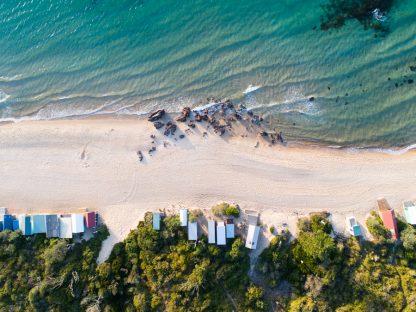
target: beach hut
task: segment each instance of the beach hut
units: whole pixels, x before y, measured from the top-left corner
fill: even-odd
[[[181,226],[187,226],[188,218],[188,213],[187,209],[183,208],[181,209],[180,210],[180,222]]]
[[[196,241],[197,239],[197,229],[198,225],[197,222],[189,222],[188,225],[188,240]]]
[[[381,198],[377,200],[377,201],[379,209],[379,213],[385,227],[391,232],[392,236],[392,238],[397,240],[399,238],[399,234],[398,230],[397,223],[393,209],[391,209],[388,203],[384,198]]]
[[[346,218],[347,227],[348,231],[352,236],[357,237],[362,235],[361,228],[358,224],[355,218],[351,216]]]
[[[247,235],[245,247],[251,249],[255,250],[257,246],[257,243],[259,235],[260,230],[259,226],[251,224],[250,224],[248,228],[248,233]]]
[[[71,215],[72,221],[72,233],[74,234],[79,233],[83,233],[85,229],[84,228],[84,219],[83,214],[77,213],[75,213]]]
[[[224,224],[224,222],[217,222],[217,245],[226,245],[226,228]]]
[[[235,236],[234,230],[235,230],[233,219],[227,219],[226,224],[226,238],[234,238]]]
[[[3,230],[13,230],[13,220],[12,215],[8,214],[3,214],[5,215],[1,216],[0,217],[3,222]]]
[[[0,232],[3,231],[3,221],[0,221]]]
[[[96,227],[96,213],[94,212],[87,212],[85,215],[85,227],[88,228],[92,228]]]
[[[58,216],[56,215],[45,215],[46,229],[46,237],[49,238],[55,237],[59,237],[59,223]]]
[[[71,238],[73,237],[72,228],[72,219],[71,215],[66,215],[68,216],[61,216],[59,219],[59,237],[62,238]]]
[[[216,241],[215,236],[215,221],[213,220],[208,220],[208,243],[211,244],[215,244]]]
[[[15,231],[19,230],[19,220],[15,219],[17,220],[13,220],[12,222],[12,226],[14,232]]]
[[[46,226],[45,215],[32,215],[32,234],[45,233],[46,233]]]
[[[416,225],[416,208],[415,204],[411,201],[404,201],[403,204],[403,206],[405,213],[406,220],[409,224]]]
[[[153,215],[153,229],[156,230],[160,230],[160,213],[158,212],[154,212]]]
[[[30,216],[24,215],[20,215],[18,218],[20,227],[20,231],[21,230],[23,235],[31,235],[32,233],[32,227],[31,220]]]
[[[7,208],[5,207],[0,207],[0,215],[8,214],[7,213]]]

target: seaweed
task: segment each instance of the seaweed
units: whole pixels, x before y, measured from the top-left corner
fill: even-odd
[[[388,32],[388,26],[386,22],[386,16],[390,11],[394,3],[394,0],[331,0],[326,4],[320,5],[324,13],[321,17],[320,30],[338,29],[345,25],[347,20],[355,19],[366,29],[372,29],[378,32]]]

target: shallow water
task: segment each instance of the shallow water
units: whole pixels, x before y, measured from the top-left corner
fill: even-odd
[[[416,0],[404,0],[395,5],[389,15],[389,34],[376,36],[373,30],[365,30],[357,21],[351,21],[341,29],[324,32],[319,30],[322,0],[294,1],[243,1],[231,0],[225,1],[113,0],[53,0],[4,0],[0,5],[0,120],[45,119],[102,113],[141,114],[159,106],[176,112],[184,105],[195,107],[205,104],[205,99],[210,96],[231,98],[236,102],[243,102],[263,114],[272,126],[282,130],[287,139],[345,146],[375,146],[380,147],[405,146],[416,143],[416,83],[408,83],[409,78],[416,81],[416,72],[410,71],[410,66],[416,66]],[[244,93],[251,86],[254,91]]]

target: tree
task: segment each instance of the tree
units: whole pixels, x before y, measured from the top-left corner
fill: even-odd
[[[413,227],[409,226],[407,226],[400,234],[401,239],[403,243],[403,247],[408,250],[411,251],[416,251],[416,231]]]
[[[266,303],[264,301],[263,294],[263,290],[259,287],[253,285],[249,287],[248,288],[246,292],[245,299],[246,312],[247,311],[266,311],[267,307]]]
[[[329,258],[336,250],[334,240],[326,233],[320,230],[314,233],[310,232],[301,232],[298,238],[298,241],[301,247],[307,256],[311,258],[316,262],[321,262]]]

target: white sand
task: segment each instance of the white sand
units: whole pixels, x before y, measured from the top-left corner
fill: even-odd
[[[220,201],[238,202],[243,209],[255,209],[261,211],[261,221],[268,226],[273,224],[279,227],[286,222],[293,231],[297,216],[313,211],[326,210],[332,213],[336,228],[344,231],[344,216],[352,213],[363,224],[366,215],[375,205],[376,198],[384,195],[394,208],[399,208],[402,200],[416,198],[416,153],[412,151],[402,155],[396,155],[338,150],[270,146],[262,143],[258,148],[254,148],[257,138],[248,137],[221,138],[210,132],[205,138],[197,128],[182,140],[166,139],[148,121],[132,119],[93,119],[89,120],[39,121],[0,125],[0,206],[7,206],[12,213],[29,212],[61,211],[72,212],[83,206],[98,210],[112,233],[100,256],[101,261],[107,256],[113,243],[123,238],[142,218],[146,210],[181,206],[207,208]],[[151,146],[150,134],[156,134],[157,151],[150,157],[147,152]],[[136,154],[141,149],[145,157],[141,164]],[[163,141],[169,141],[169,146],[163,147]]]

